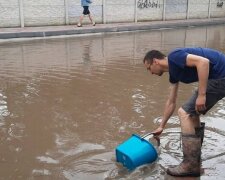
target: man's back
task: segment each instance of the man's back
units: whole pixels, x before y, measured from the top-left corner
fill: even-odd
[[[225,77],[225,55],[218,51],[212,49],[206,48],[178,48],[171,52],[168,56],[169,67],[170,81],[172,83],[176,83],[180,81],[186,83],[190,83],[198,81],[198,76],[196,68],[192,67],[187,67],[186,64],[187,55],[189,54],[193,54],[199,56],[201,56],[208,59],[210,62],[209,79],[219,79]]]

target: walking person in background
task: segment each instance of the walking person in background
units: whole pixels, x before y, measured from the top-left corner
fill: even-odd
[[[143,62],[146,68],[153,74],[160,76],[165,72],[169,72],[169,80],[171,84],[169,96],[166,103],[160,126],[152,133],[155,135],[160,135],[164,129],[168,120],[175,110],[179,82],[187,84],[195,82],[198,82],[198,88],[186,103],[178,109],[178,115],[180,120],[183,150],[183,160],[180,165],[171,167],[167,169],[167,174],[174,176],[200,176],[201,154],[201,147],[204,136],[204,123],[200,123],[200,115],[206,113],[220,100],[225,97],[225,55],[218,51],[207,48],[179,48],[169,53],[168,57],[159,51],[155,50],[149,51],[144,58]]]
[[[92,2],[92,0],[81,0],[81,5],[83,8],[83,14],[81,15],[78,23],[77,26],[80,27],[82,26],[82,22],[85,15],[89,15],[88,16],[93,26],[97,25],[96,24],[92,16],[91,15],[90,11],[89,10],[89,6]]]

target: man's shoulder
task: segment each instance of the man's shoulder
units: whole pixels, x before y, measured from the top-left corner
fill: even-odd
[[[182,53],[184,53],[188,50],[185,50],[188,48],[175,48],[177,49],[173,49],[168,55],[169,56],[171,56]]]
[[[173,50],[168,54],[168,59],[169,61],[174,59],[179,58],[185,54],[187,53],[186,48],[177,48]]]

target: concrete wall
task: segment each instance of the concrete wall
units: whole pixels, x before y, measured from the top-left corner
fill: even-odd
[[[134,22],[135,16],[135,1],[133,0],[106,0],[105,3],[105,10],[106,22]]]
[[[187,15],[187,8],[188,10],[187,1],[189,0],[166,0],[165,7],[165,14],[166,14],[165,18],[166,20],[179,19],[186,19]]]
[[[179,19],[208,18],[225,17],[225,0],[94,0],[90,7],[90,11],[94,16],[97,23],[105,23],[128,22],[155,21],[153,20],[168,20]],[[0,27],[15,27],[34,26],[55,25],[76,24],[78,21],[83,9],[80,4],[80,0],[0,0],[0,15],[1,19],[0,23]],[[89,23],[89,19],[85,17],[84,23]]]
[[[0,27],[15,27],[20,26],[20,21],[19,4],[18,0],[0,0]]]
[[[210,16],[213,17],[225,17],[225,0],[211,0],[211,11]],[[221,6],[218,6],[219,5]]]
[[[188,18],[192,19],[193,18],[206,18],[208,17],[210,12],[209,11],[209,6],[210,0],[189,0],[188,3],[189,10],[188,13]],[[213,7],[215,5],[214,3]]]
[[[65,24],[65,5],[63,0],[23,0],[24,20],[25,25],[28,26],[35,26],[48,25],[52,25]]]
[[[163,20],[164,2],[164,0],[156,0],[148,1],[148,4],[144,4],[145,1],[137,0],[137,21],[148,21],[159,20]]]

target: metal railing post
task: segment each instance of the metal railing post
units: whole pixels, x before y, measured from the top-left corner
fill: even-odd
[[[135,0],[135,8],[134,9],[135,11],[134,16],[135,14],[134,20],[136,24],[137,22],[137,4],[138,0]]]
[[[24,26],[24,14],[23,10],[24,12],[23,5],[23,0],[19,0],[19,8],[20,22],[21,28],[25,27]]]
[[[103,0],[103,8],[102,6],[103,14],[103,24],[106,24],[106,13],[105,15],[106,11],[105,10],[106,6],[105,8],[106,4],[105,0]]]
[[[187,0],[187,12],[186,19],[189,19],[189,14],[190,8],[189,10],[190,6],[189,0]]]
[[[212,17],[211,16],[211,0],[209,0],[208,15],[208,18]]]
[[[68,0],[64,0],[65,10],[65,20],[67,26],[69,23],[69,19],[68,6]]]
[[[165,13],[166,9],[166,0],[164,0],[163,3],[163,21],[167,20],[166,19],[166,11]]]

